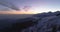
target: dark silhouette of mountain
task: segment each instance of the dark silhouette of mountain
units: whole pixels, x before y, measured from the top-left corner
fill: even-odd
[[[0,32],[60,32],[60,11],[56,11],[58,12],[52,12],[44,13],[36,14],[31,17],[26,18],[22,19],[0,19]]]

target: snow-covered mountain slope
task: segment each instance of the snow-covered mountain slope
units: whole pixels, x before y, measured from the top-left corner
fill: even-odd
[[[22,30],[22,32],[60,32],[60,12],[55,12],[50,14],[50,13],[38,14],[33,17],[32,18],[36,17],[35,18],[39,18],[37,19],[37,24],[31,27],[27,28],[23,30]],[[52,15],[51,15],[52,14]]]

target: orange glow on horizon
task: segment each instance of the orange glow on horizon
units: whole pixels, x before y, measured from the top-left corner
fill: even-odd
[[[0,11],[0,14],[36,14],[32,11]]]

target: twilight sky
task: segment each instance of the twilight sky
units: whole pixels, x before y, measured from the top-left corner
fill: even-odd
[[[58,10],[60,10],[60,0],[0,0],[0,12],[1,12],[1,15],[3,11],[3,15],[5,13],[7,14],[7,13],[13,13],[13,14],[36,14],[36,13],[48,12],[48,11],[51,11],[54,12]],[[1,4],[1,2],[4,3],[4,5]],[[5,3],[5,2],[8,2],[8,3]],[[12,3],[12,4],[9,4],[9,3]],[[17,10],[20,9],[20,10]],[[14,4],[12,5],[12,4]],[[5,5],[5,6],[4,6]],[[8,5],[8,6],[7,5]],[[14,5],[14,6],[13,6]],[[11,7],[12,6],[12,7]]]

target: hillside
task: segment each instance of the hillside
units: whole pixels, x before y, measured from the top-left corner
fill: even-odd
[[[60,12],[58,11],[56,12],[54,12],[42,13],[34,15],[31,17],[20,19],[14,19],[16,20],[12,19],[4,19],[0,20],[0,32],[60,32]]]
[[[37,24],[31,27],[27,28],[21,31],[26,32],[60,32],[60,12],[58,11],[56,12],[51,12],[45,13],[37,14],[32,17],[32,18],[36,17],[34,18],[38,18],[36,22],[37,22]]]

